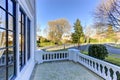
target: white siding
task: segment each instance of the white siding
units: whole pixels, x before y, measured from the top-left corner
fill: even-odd
[[[36,45],[35,44],[36,38],[34,38],[36,35],[35,36],[36,32],[36,17],[35,19],[36,15],[35,2],[35,0],[29,0],[31,1],[27,0],[17,0],[17,12],[16,10],[17,14],[16,12],[17,17],[15,18],[18,18],[18,12],[20,7],[23,9],[26,14],[27,18],[28,16],[31,21],[31,35],[30,33],[31,37],[31,50],[30,48],[31,52],[30,50],[31,54],[31,58],[26,64],[23,68],[21,72],[19,69],[19,42],[18,44],[19,40],[20,39],[17,39],[16,43],[17,41],[17,76],[15,80],[29,80],[31,74],[35,64],[34,57],[35,49]],[[17,31],[16,29],[17,33],[16,35],[18,36],[19,35],[19,31],[18,33],[19,29],[19,27],[18,22],[19,24],[18,19],[16,23],[17,25]],[[20,37],[18,37],[16,37],[18,38]]]

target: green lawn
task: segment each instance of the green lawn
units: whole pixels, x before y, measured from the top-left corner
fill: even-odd
[[[80,52],[86,55],[88,55],[88,52],[86,51],[82,51]]]
[[[105,58],[105,61],[109,62],[116,65],[120,66],[120,58],[114,57],[116,56],[109,55],[109,56]]]
[[[63,51],[67,51],[69,49],[61,49],[57,50],[52,50],[48,52],[52,52]]]
[[[40,47],[51,46],[56,45],[54,43],[50,42],[42,42],[41,44],[40,42]]]

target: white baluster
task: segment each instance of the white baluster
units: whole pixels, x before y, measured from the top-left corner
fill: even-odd
[[[59,61],[60,59],[60,53],[58,53],[59,55]]]
[[[55,60],[55,52],[53,55],[53,60]]]
[[[111,76],[110,75],[110,68],[109,68],[106,66],[108,70],[107,73],[107,80],[112,80]]]
[[[63,59],[63,53],[61,53],[61,59]]]
[[[49,60],[49,52],[47,55],[47,60]]]
[[[116,72],[118,72],[113,69],[113,73],[114,71],[113,76],[113,80],[117,80],[117,77]]]

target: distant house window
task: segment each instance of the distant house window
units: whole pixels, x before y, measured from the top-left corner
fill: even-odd
[[[15,58],[16,54],[15,49],[16,48],[15,39],[15,33],[16,35],[15,27],[16,19],[15,21],[16,17],[15,16],[16,12],[15,14],[16,9],[15,6],[16,8],[15,0],[0,0],[0,61],[3,61],[0,64],[0,72],[1,70],[0,74],[1,72],[0,76],[0,80],[7,80],[13,78],[16,74],[16,56]]]

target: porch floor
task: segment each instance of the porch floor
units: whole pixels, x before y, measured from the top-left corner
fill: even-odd
[[[35,67],[31,76],[30,80],[103,80],[103,79],[87,69],[81,65],[77,63],[75,63],[71,61],[58,61],[56,62],[48,62],[37,65]]]

